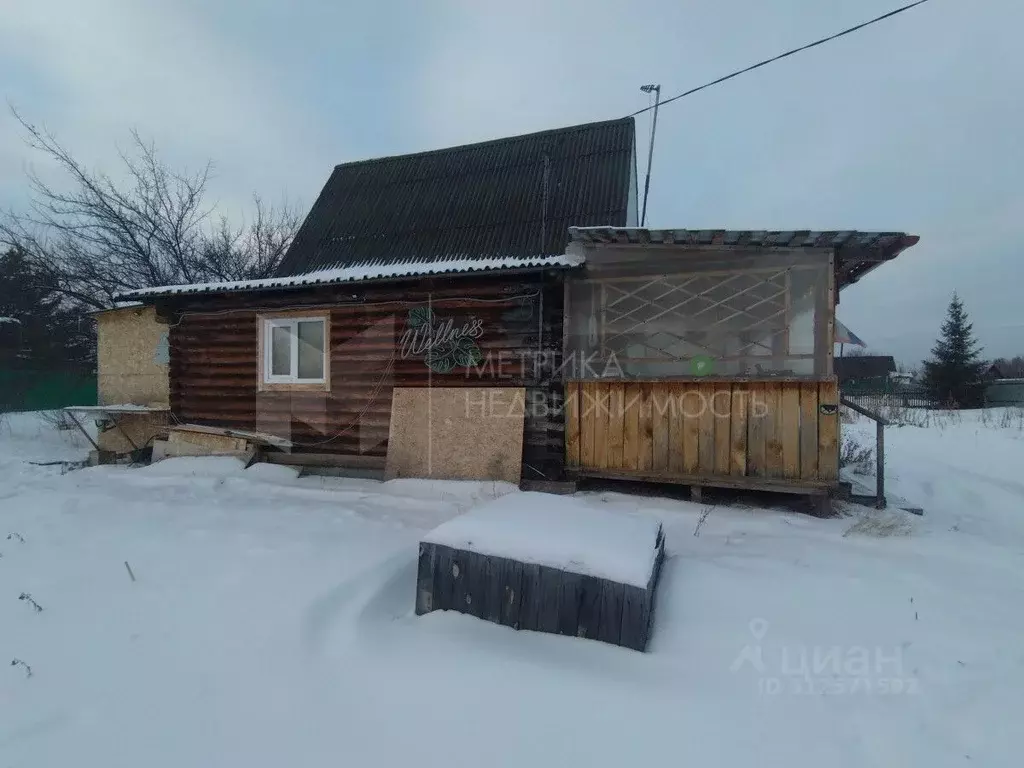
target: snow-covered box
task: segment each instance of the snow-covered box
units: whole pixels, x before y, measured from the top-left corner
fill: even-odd
[[[437,610],[454,610],[510,627],[589,638],[642,650],[646,649],[653,612],[655,591],[664,554],[664,539],[661,524],[653,518],[600,509],[573,498],[539,493],[513,493],[481,506],[434,529],[423,538],[419,552],[416,607],[417,615]]]

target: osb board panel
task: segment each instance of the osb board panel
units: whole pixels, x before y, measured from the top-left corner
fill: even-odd
[[[169,357],[168,342],[168,326],[158,321],[153,306],[112,310],[97,315],[97,361],[99,402],[103,404],[167,404],[169,399],[168,368]]]
[[[119,453],[127,453],[136,447],[141,448],[149,444],[155,436],[166,434],[168,425],[168,413],[157,413],[125,414],[116,416],[119,425],[123,433],[116,426],[98,433],[97,444],[101,450]],[[125,433],[131,438],[131,442],[126,438]]]
[[[181,445],[188,445],[211,454],[231,452],[244,452],[248,444],[245,439],[199,432],[172,429],[169,434],[168,441],[170,446]],[[185,455],[194,455],[190,453]]]
[[[523,441],[525,388],[452,387],[448,388],[394,388],[385,475],[389,479],[405,477],[476,480],[501,480],[518,484],[520,480]]]

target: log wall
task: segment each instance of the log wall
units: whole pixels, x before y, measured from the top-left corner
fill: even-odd
[[[746,381],[712,380],[663,382],[569,382],[566,386],[566,460],[569,469],[584,475],[622,477],[702,485],[778,490],[827,489],[838,484],[839,444],[838,388],[835,379],[820,381]]]
[[[292,439],[296,453],[335,455],[341,465],[351,456],[384,458],[387,446],[393,387],[511,386],[527,388],[527,416],[524,430],[523,479],[561,479],[564,462],[563,389],[557,374],[561,354],[563,286],[558,274],[534,274],[521,276],[469,277],[378,284],[372,287],[336,286],[286,291],[183,297],[163,301],[157,309],[170,324],[170,401],[173,417],[179,421],[262,431]],[[330,380],[328,391],[261,391],[259,385],[259,314],[287,310],[309,310],[311,314],[330,313]],[[426,307],[460,325],[472,316],[481,320],[483,332],[475,341],[484,357],[479,365],[439,374],[428,368],[422,355],[402,357],[399,342],[409,323],[409,309]]]

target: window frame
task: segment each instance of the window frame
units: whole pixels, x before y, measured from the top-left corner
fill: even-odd
[[[259,387],[260,391],[277,390],[322,390],[326,391],[330,389],[330,318],[328,314],[313,314],[301,312],[264,315],[259,316]],[[323,354],[322,374],[320,378],[298,378],[298,324],[304,322],[319,322],[323,328]],[[273,329],[280,327],[289,328],[291,341],[290,362],[290,373],[286,375],[272,374],[273,356]]]

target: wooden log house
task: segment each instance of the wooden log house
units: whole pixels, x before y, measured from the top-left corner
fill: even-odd
[[[832,360],[832,329],[839,290],[918,241],[902,233],[721,231],[638,229],[634,121],[627,118],[430,152],[343,164],[334,169],[273,279],[142,289],[120,297],[150,303],[169,328],[171,421],[269,433],[293,442],[285,463],[381,471],[394,436],[393,395],[397,388],[470,388],[524,391],[520,481],[526,485],[596,477],[827,494],[838,487],[838,393]],[[463,428],[467,452],[487,441],[487,422],[470,420]]]
[[[155,304],[159,316],[169,325],[171,414],[174,421],[271,433],[294,442],[288,463],[382,471],[387,457],[395,388],[483,387],[526,390],[520,479],[526,483],[562,480],[564,464],[563,388],[557,374],[561,361],[564,287],[562,273],[578,262],[565,254],[570,225],[636,224],[636,174],[633,120],[624,118],[448,149],[337,165],[299,231],[274,279],[173,286],[131,292],[122,298]]]

